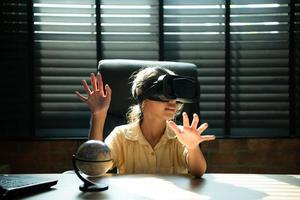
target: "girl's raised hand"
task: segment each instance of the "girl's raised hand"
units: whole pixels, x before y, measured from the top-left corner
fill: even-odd
[[[87,104],[91,111],[93,115],[99,114],[97,113],[107,112],[108,109],[111,101],[111,91],[110,87],[106,84],[104,90],[103,88],[103,84],[102,77],[100,73],[97,74],[97,79],[94,73],[93,72],[90,76],[92,91],[85,80],[82,80],[82,84],[87,95],[87,97],[86,97],[82,95],[77,91],[75,91],[76,95],[84,102]]]
[[[189,123],[189,119],[186,113],[184,111],[182,115],[183,117],[183,125],[182,127],[178,127],[176,123],[172,121],[168,121],[170,128],[174,131],[177,136],[178,140],[189,149],[193,149],[197,147],[198,149],[198,145],[202,142],[216,139],[214,135],[208,135],[202,136],[201,134],[207,129],[208,125],[209,124],[205,123],[201,125],[197,128],[199,122],[199,118],[197,114],[193,114],[193,120],[191,124]]]

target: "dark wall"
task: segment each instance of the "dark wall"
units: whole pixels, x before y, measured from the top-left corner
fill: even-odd
[[[287,174],[300,173],[300,139],[218,139],[214,141],[203,143],[202,148],[208,163],[208,167],[207,172],[216,173],[280,173]],[[77,148],[84,140],[62,140],[56,141],[12,141],[0,142],[0,174],[2,167],[2,172],[21,173],[59,173],[72,169],[72,156],[76,151]]]

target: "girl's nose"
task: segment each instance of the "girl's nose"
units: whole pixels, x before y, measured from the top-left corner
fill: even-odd
[[[174,104],[176,104],[176,100],[169,100],[169,103]]]

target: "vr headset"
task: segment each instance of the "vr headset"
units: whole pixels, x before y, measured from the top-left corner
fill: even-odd
[[[142,101],[142,100],[146,99],[165,102],[172,100],[176,100],[177,102],[184,103],[193,103],[197,101],[196,94],[196,82],[193,78],[176,75],[171,75],[167,74],[159,76],[157,79],[151,79],[145,83],[142,88],[142,93],[137,96],[138,101]]]

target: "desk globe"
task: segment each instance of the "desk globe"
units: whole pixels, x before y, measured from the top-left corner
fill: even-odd
[[[85,183],[78,188],[82,191],[101,191],[109,189],[107,185],[102,185],[95,183],[85,178],[80,174],[82,173],[89,177],[102,176],[111,168],[113,164],[110,150],[104,142],[95,140],[89,140],[80,145],[75,155],[73,155],[73,165],[75,172],[80,179]]]

